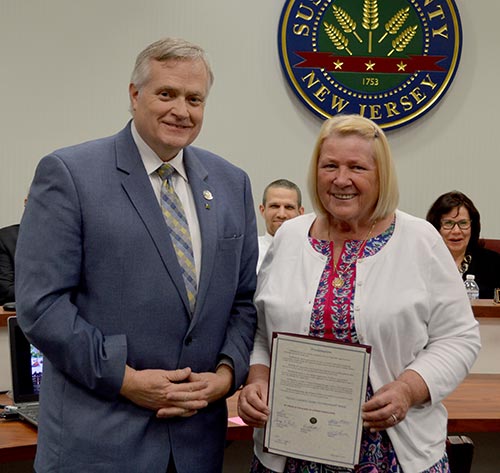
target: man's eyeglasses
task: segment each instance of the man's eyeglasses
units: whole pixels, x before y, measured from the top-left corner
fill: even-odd
[[[469,219],[464,219],[459,221],[447,220],[442,220],[441,223],[441,228],[447,230],[452,230],[455,226],[456,224],[462,230],[466,230],[470,228],[471,226],[471,220]]]

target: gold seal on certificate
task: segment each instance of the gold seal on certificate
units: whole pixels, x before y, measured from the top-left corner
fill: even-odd
[[[276,333],[273,339],[271,359],[268,403],[271,413],[265,430],[264,449],[271,453],[348,468],[353,468],[359,461],[362,428],[361,407],[365,400],[367,386],[371,347],[364,345],[352,344],[293,334]]]

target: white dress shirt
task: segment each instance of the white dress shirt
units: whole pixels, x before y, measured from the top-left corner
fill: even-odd
[[[185,169],[183,161],[183,149],[175,157],[168,161],[177,171],[172,175],[172,184],[183,206],[190,232],[193,250],[196,271],[197,285],[199,282],[199,277],[201,261],[201,233],[194,200]],[[162,180],[156,171],[164,163],[139,134],[132,120],[131,129],[132,136],[138,148],[142,161],[150,179],[151,183],[160,206],[160,199]]]
[[[265,235],[259,236],[258,239],[259,253],[258,258],[257,269],[257,273],[271,244],[273,240],[273,236],[267,232],[266,231]]]

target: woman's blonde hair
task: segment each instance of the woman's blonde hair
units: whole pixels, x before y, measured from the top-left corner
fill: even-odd
[[[380,127],[372,121],[359,115],[343,115],[339,114],[325,121],[321,128],[314,148],[309,167],[308,186],[309,193],[312,204],[317,214],[326,214],[327,212],[320,199],[317,190],[318,163],[323,142],[327,138],[335,134],[341,136],[356,135],[373,142],[373,157],[376,165],[379,182],[379,193],[376,206],[372,216],[372,220],[380,220],[395,211],[399,202],[399,193],[396,172],[389,145],[386,136]]]

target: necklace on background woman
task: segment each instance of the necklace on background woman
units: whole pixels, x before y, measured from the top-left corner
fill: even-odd
[[[341,288],[345,285],[345,281],[341,273],[337,271],[337,265],[335,259],[333,242],[330,237],[330,226],[328,229],[328,237],[331,244],[331,248],[333,268],[333,275],[337,274],[332,281],[332,286],[337,289]],[[356,254],[354,260],[350,263],[356,263],[359,258],[362,254],[367,242],[370,237],[375,226],[378,220],[375,220],[362,242]]]
[[[465,273],[468,269],[470,263],[472,259],[472,256],[470,255],[465,255],[458,269],[460,273],[461,274]]]

